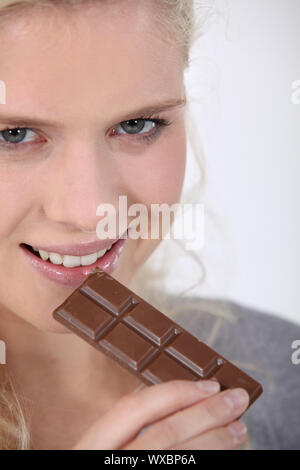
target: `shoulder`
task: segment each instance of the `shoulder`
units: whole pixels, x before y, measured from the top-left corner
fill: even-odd
[[[246,325],[254,328],[258,325],[262,328],[262,332],[267,335],[272,333],[275,330],[284,334],[287,334],[292,331],[300,331],[300,324],[282,318],[268,311],[263,311],[225,298],[193,297],[180,297],[170,296],[168,299],[168,310],[171,316],[185,322],[188,327],[191,323],[196,326],[197,322],[208,324],[212,323],[214,319],[219,318],[229,323],[235,324],[240,327]],[[272,324],[272,330],[269,328]]]
[[[293,351],[292,344],[296,339],[300,340],[300,325],[277,316],[269,312],[265,312],[227,299],[207,298],[194,297],[177,299],[173,297],[169,301],[167,314],[203,341],[211,344],[215,343],[222,349],[229,351],[231,356],[238,354],[240,360],[246,360],[250,352],[266,364],[270,363],[280,365],[284,359],[289,360]]]
[[[194,297],[182,299],[170,298],[168,305],[168,313],[174,320],[200,339],[261,383],[264,390],[263,394],[242,417],[247,425],[253,448],[262,449],[300,449],[300,429],[299,425],[300,417],[299,397],[300,383],[300,365],[293,364],[292,357],[294,350],[292,345],[295,340],[300,340],[300,325],[281,318],[271,313],[261,311],[227,299],[203,298]]]

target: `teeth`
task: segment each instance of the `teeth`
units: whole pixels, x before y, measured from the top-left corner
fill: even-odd
[[[64,266],[69,268],[81,266],[87,266],[92,264],[96,262],[96,260],[103,256],[106,252],[111,249],[112,243],[108,248],[99,251],[95,253],[83,256],[61,255],[57,253],[51,252],[50,253],[44,250],[38,250],[33,246],[34,251],[38,252],[41,258],[45,261],[49,259],[50,262],[54,264],[59,265],[63,264]]]
[[[97,252],[97,257],[99,258],[104,255],[107,250],[105,249],[101,250]],[[108,251],[110,248],[109,246]]]
[[[96,262],[97,258],[97,253],[94,253],[94,254],[83,256],[80,257],[81,261],[81,264],[84,266],[90,265]]]
[[[63,264],[64,266],[69,268],[74,267],[80,266],[80,257],[78,256],[65,255],[63,258]]]
[[[53,264],[57,264],[58,265],[63,263],[63,258],[60,254],[54,253],[50,253],[49,256],[50,260]]]
[[[49,253],[43,250],[40,250],[38,251],[40,255],[43,260],[47,260],[49,257]],[[35,251],[37,251],[36,249]]]

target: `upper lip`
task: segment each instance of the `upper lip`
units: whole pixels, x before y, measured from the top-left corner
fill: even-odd
[[[32,244],[31,246],[38,250],[42,250],[46,251],[50,253],[53,252],[57,253],[61,255],[82,256],[92,254],[104,249],[108,249],[113,244],[117,242],[119,238],[110,239],[106,238],[108,239],[102,240],[98,239],[98,240],[85,243],[72,244],[54,245],[47,245]]]

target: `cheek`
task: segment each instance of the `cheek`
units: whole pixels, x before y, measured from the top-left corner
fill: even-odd
[[[126,187],[129,204],[138,202],[146,205],[149,209],[151,204],[160,204],[165,203],[171,205],[179,201],[181,194],[185,172],[186,158],[186,136],[184,124],[182,123],[169,133],[167,137],[155,145],[141,156],[134,165],[128,165],[124,174],[124,180],[126,179]],[[137,270],[147,259],[155,249],[161,240],[157,239],[145,238],[147,239],[130,240],[131,250],[127,251],[130,256],[126,265],[125,258],[121,268],[123,268],[120,278],[125,279],[128,284],[133,275]],[[130,273],[128,273],[128,265],[132,268]]]
[[[123,177],[126,182],[127,192],[133,202],[142,202],[147,205],[153,203],[166,203],[170,204],[179,201],[185,172],[186,156],[186,138],[184,125],[178,125],[169,132],[167,128],[167,135],[160,139],[142,154],[133,161],[131,160],[124,171]]]
[[[5,240],[9,240],[12,234],[15,236],[19,225],[24,218],[30,207],[32,202],[33,187],[33,183],[32,172],[26,172],[26,170],[20,171],[20,168],[14,170],[13,168],[8,168],[0,165],[0,209],[1,213],[0,236],[1,241]]]

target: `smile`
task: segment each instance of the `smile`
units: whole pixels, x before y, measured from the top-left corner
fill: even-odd
[[[97,252],[82,256],[64,255],[57,253],[53,252],[49,252],[45,250],[39,250],[29,245],[24,244],[25,247],[35,255],[39,257],[44,261],[48,261],[53,264],[58,265],[62,265],[68,268],[71,268],[81,266],[88,266],[96,262],[100,258],[102,257],[112,248],[113,244],[111,244],[108,248],[101,250]]]
[[[32,268],[45,278],[53,282],[64,285],[76,287],[85,280],[86,276],[90,274],[96,266],[110,274],[114,271],[127,239],[121,238],[101,250],[85,254],[80,256],[60,253],[38,249],[30,245],[23,243],[19,245],[25,258],[30,264]]]

